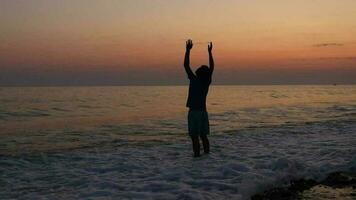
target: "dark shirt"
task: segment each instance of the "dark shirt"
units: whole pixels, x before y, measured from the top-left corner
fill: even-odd
[[[206,111],[206,99],[211,81],[211,73],[209,77],[207,80],[201,80],[194,75],[188,77],[190,80],[189,91],[186,106],[190,108],[190,110],[199,110]]]

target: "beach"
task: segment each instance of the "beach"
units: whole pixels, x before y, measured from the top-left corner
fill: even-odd
[[[0,199],[36,199],[40,198],[57,199],[94,199],[98,198],[137,199],[248,199],[253,195],[275,187],[289,186],[291,180],[306,178],[321,181],[331,173],[337,171],[354,172],[356,168],[356,86],[327,86],[309,85],[307,86],[213,86],[210,91],[207,103],[211,128],[211,153],[198,158],[192,158],[191,144],[187,134],[186,110],[185,105],[187,88],[183,86],[132,87],[9,87],[0,89],[0,118],[1,124],[0,157],[1,184]]]

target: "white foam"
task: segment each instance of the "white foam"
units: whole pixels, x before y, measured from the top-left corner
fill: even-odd
[[[273,187],[288,184],[291,179],[304,177],[320,179],[330,172],[340,170],[356,170],[356,164],[356,123],[318,123],[306,125],[283,126],[271,128],[261,128],[253,130],[240,130],[239,133],[211,136],[211,154],[196,159],[192,158],[191,145],[189,139],[177,140],[174,144],[150,145],[127,145],[119,146],[115,145],[111,148],[95,149],[95,151],[81,150],[60,154],[48,154],[44,162],[42,157],[28,157],[20,159],[15,157],[5,157],[0,163],[1,171],[3,171],[2,181],[7,187],[0,193],[1,197],[46,198],[102,198],[111,197],[119,199],[209,199],[247,199],[254,193]]]

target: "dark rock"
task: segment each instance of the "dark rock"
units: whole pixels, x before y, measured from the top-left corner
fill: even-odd
[[[264,193],[255,195],[251,197],[251,200],[292,200],[297,199],[298,195],[298,193],[311,188],[312,187],[318,184],[317,182],[311,179],[301,179],[299,180],[291,181],[291,185],[289,187],[285,187],[275,188],[265,191]]]
[[[273,188],[273,189],[263,192],[265,193],[255,195],[251,197],[251,200],[292,200],[296,199],[297,195],[292,191],[291,191],[287,188]]]
[[[314,180],[310,179],[299,179],[301,180],[292,181],[291,183],[290,190],[294,191],[295,192],[299,192],[309,189],[314,186],[318,184],[318,182]]]
[[[327,178],[323,181],[322,180],[321,184],[326,185],[331,187],[335,187],[356,186],[356,177],[355,175],[342,172],[335,172],[330,174],[329,174]]]
[[[356,174],[347,173],[343,172],[335,172],[328,175],[326,179],[320,182],[310,179],[302,179],[291,181],[289,187],[280,187],[271,189],[263,192],[264,193],[257,194],[251,197],[251,200],[296,200],[303,191],[308,190],[317,185],[323,186],[336,187],[342,188],[343,187],[348,187],[352,186],[354,189],[356,186]],[[355,195],[354,193],[351,195]]]

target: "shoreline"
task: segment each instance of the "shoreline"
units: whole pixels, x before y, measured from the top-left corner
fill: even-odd
[[[304,178],[290,181],[290,185],[287,187],[277,187],[270,189],[264,191],[251,196],[251,200],[285,200],[308,199],[333,199],[337,198],[348,199],[352,199],[356,198],[356,173],[349,172],[343,171],[328,173],[327,177],[320,181],[312,179],[308,179]]]
[[[212,135],[213,151],[208,155],[195,159],[191,157],[190,141],[185,139],[178,142],[146,141],[131,144],[128,139],[113,139],[114,132],[110,129],[106,138],[104,132],[99,132],[97,136],[92,132],[82,135],[75,132],[60,138],[61,134],[53,135],[59,137],[51,144],[55,147],[55,141],[63,138],[62,142],[74,143],[74,139],[79,138],[84,142],[80,146],[85,148],[58,151],[36,152],[30,153],[29,148],[25,151],[30,154],[1,155],[0,167],[4,172],[3,179],[5,183],[4,190],[0,192],[0,198],[34,198],[73,199],[99,198],[136,199],[228,199],[249,199],[257,193],[276,187],[283,187],[289,185],[291,180],[301,180],[301,178],[312,178],[319,181],[332,172],[340,171],[345,172],[356,170],[356,161],[354,145],[356,125],[352,119],[345,121],[329,121],[320,123],[290,124],[278,126],[238,130],[220,135]],[[307,182],[299,181],[292,185],[301,187],[307,196],[318,194],[326,188],[316,186],[315,181]],[[285,194],[288,189],[273,189],[277,195]],[[25,145],[27,141],[19,140],[19,145]],[[263,196],[259,199],[279,199]],[[85,143],[84,138],[93,143]],[[349,192],[350,188],[346,188],[345,192]]]

